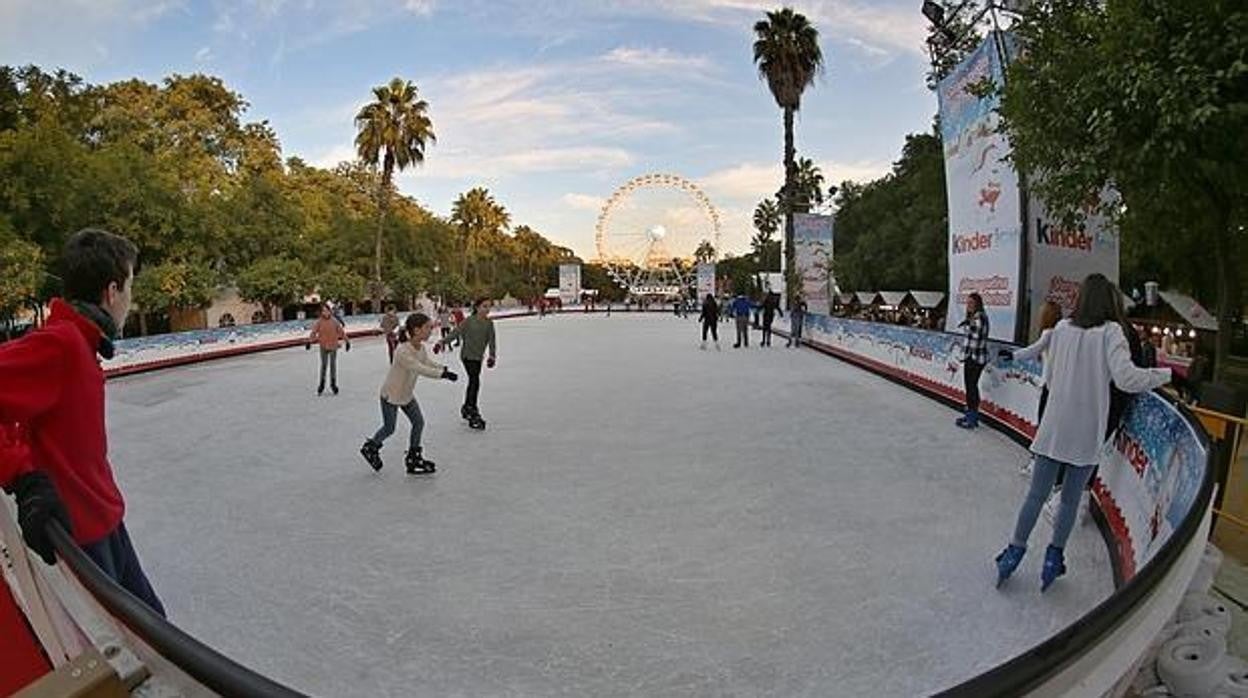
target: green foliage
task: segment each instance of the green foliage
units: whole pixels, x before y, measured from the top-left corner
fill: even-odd
[[[0,318],[10,318],[24,306],[29,304],[36,298],[43,281],[43,254],[40,248],[32,243],[8,238],[0,233]]]
[[[311,275],[303,262],[285,257],[267,257],[253,263],[238,275],[237,282],[240,294],[246,301],[262,303],[266,308],[279,307],[294,303],[302,297],[312,284]]]
[[[405,299],[409,301],[423,293],[434,292],[429,273],[424,270],[417,268],[408,267],[399,269],[391,273],[389,281],[390,286],[397,297]]]
[[[143,267],[134,280],[133,297],[137,306],[145,313],[159,310],[196,309],[206,307],[211,303],[216,289],[214,274],[202,264],[185,262],[168,261],[157,265]]]
[[[783,109],[800,110],[800,98],[805,89],[813,84],[815,79],[824,67],[824,59],[819,44],[818,32],[805,16],[786,7],[779,10],[767,12],[766,19],[758,21],[754,26],[753,56],[761,78],[765,79],[777,105]]]
[[[835,267],[837,284],[844,290],[942,290],[947,286],[947,205],[942,148],[938,136],[929,134],[914,134],[907,137],[901,158],[886,177],[864,185],[848,182],[842,185],[837,198]]]
[[[331,265],[315,277],[315,287],[321,298],[339,301],[358,301],[366,295],[367,280],[361,275],[356,272],[341,265]]]

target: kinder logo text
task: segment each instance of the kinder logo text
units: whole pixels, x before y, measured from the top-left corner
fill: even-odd
[[[1092,251],[1094,238],[1083,231],[1057,228],[1052,223],[1037,219],[1037,244],[1042,245],[1073,250]]]
[[[1149,455],[1138,442],[1127,434],[1124,430],[1120,430],[1114,437],[1114,446],[1139,477],[1143,475],[1149,463]]]
[[[952,246],[953,254],[961,254],[971,252],[976,252],[986,250],[991,248],[993,235],[975,232],[968,235],[953,235]]]

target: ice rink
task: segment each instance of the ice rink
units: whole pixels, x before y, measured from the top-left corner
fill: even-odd
[[[1023,564],[1005,590],[996,591],[993,558],[1006,542],[1027,483],[1016,472],[1027,456],[1021,447],[989,428],[969,433],[953,427],[954,411],[898,385],[813,351],[757,348],[699,351],[695,319],[617,313],[498,320],[499,367],[484,374],[480,405],[489,430],[472,432],[458,416],[466,380],[452,383],[420,379],[416,392],[426,417],[425,452],[440,468],[435,476],[406,476],[401,463],[408,431],[405,418],[382,452],[387,467],[375,475],[357,451],[379,424],[378,391],[387,366],[383,341],[361,340],[339,358],[340,396],[315,396],[317,351],[290,349],[119,379],[108,384],[110,455],[128,502],[127,523],[140,556],[175,623],[233,658],[297,689],[319,696],[903,696],[929,694],[979,674],[1060,630],[1111,593],[1108,554],[1094,524],[1078,524],[1068,550],[1069,574],[1041,596],[1038,571],[1051,529],[1042,518]]]

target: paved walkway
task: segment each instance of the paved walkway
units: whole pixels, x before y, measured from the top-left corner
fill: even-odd
[[[128,500],[131,535],[176,623],[238,660],[304,691],[323,696],[906,696],[936,692],[989,668],[1066,626],[1111,593],[1107,554],[1094,525],[1078,526],[1069,551],[1071,573],[1042,597],[1039,593],[1040,554],[1030,554],[1005,592],[994,590],[992,557],[1004,543],[1026,483],[1016,474],[1024,451],[990,429],[968,434],[953,427],[953,411],[879,378],[808,350],[766,349],[698,351],[694,319],[622,313],[499,321],[500,366],[485,375],[481,404],[490,430],[472,433],[457,416],[464,385],[421,380],[417,391],[428,421],[424,449],[440,466],[436,476],[408,477],[401,468],[406,423],[382,451],[388,467],[374,475],[356,451],[379,421],[377,396],[386,366],[384,343],[362,340],[339,358],[341,396],[315,397],[316,352],[291,349],[116,380],[109,385],[110,452]],[[1032,546],[1042,551],[1050,531],[1041,523]]]

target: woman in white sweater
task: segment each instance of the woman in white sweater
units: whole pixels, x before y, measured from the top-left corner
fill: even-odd
[[[1092,274],[1081,283],[1077,309],[1071,319],[1063,320],[1031,346],[1013,353],[1002,351],[1002,359],[1031,359],[1043,353],[1046,358],[1048,401],[1031,448],[1035,458],[1030,488],[1021,508],[1011,542],[997,558],[999,586],[1010,577],[1025,553],[1027,541],[1045,500],[1062,466],[1066,471],[1053,538],[1046,552],[1041,577],[1043,591],[1065,572],[1064,547],[1073,526],[1081,496],[1104,442],[1109,410],[1111,381],[1124,392],[1141,393],[1168,383],[1171,377],[1169,369],[1140,369],[1133,365],[1127,340],[1117,319],[1116,296],[1119,292],[1102,274]]]
[[[402,410],[412,424],[405,468],[409,474],[436,472],[435,463],[424,459],[421,444],[424,422],[422,413],[414,395],[414,388],[418,376],[456,381],[458,376],[443,365],[433,362],[423,344],[434,328],[434,324],[427,315],[418,312],[408,315],[399,334],[399,344],[381,389],[380,400],[383,424],[373,436],[364,442],[360,452],[376,472],[384,466],[379,454],[382,444],[395,430],[398,409]]]

